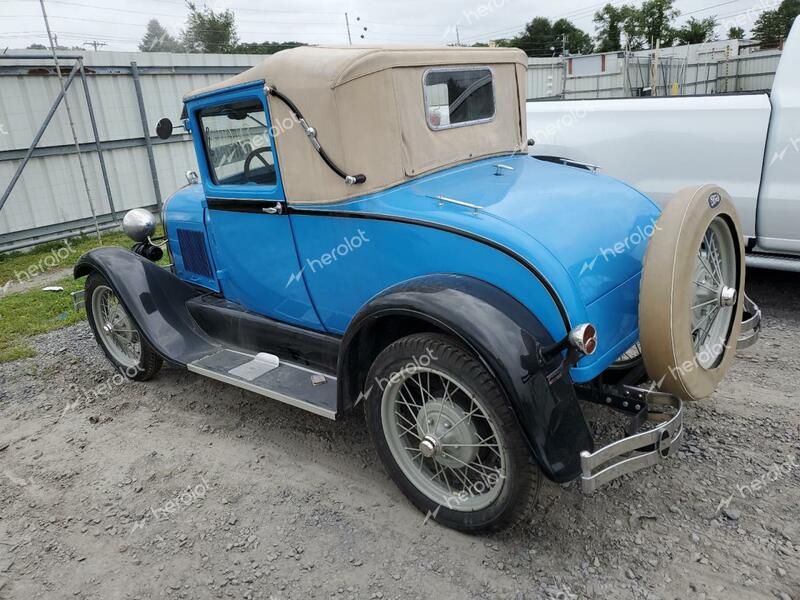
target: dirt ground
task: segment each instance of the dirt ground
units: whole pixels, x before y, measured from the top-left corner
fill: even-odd
[[[445,529],[416,511],[387,478],[369,442],[361,417],[335,423],[171,367],[147,384],[120,382],[97,348],[86,323],[36,338],[37,357],[0,366],[0,598],[403,598],[600,598],[604,599],[773,598],[800,600],[800,389],[800,275],[750,271],[749,293],[763,308],[765,320],[760,344],[743,353],[714,397],[688,407],[686,442],[677,458],[613,484],[589,498],[574,485],[544,484],[537,516],[526,526],[492,536],[471,537]]]

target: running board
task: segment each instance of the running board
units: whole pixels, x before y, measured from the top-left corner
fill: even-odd
[[[330,419],[336,419],[337,399],[337,385],[336,378],[310,369],[280,360],[277,356],[266,353],[252,355],[225,349],[192,362],[187,365],[189,371],[262,395]]]

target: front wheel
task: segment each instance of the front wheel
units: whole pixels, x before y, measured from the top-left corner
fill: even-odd
[[[440,523],[465,532],[497,530],[528,519],[533,511],[540,486],[541,474],[499,385],[481,363],[449,337],[433,334],[415,334],[396,341],[383,350],[373,363],[367,381],[366,415],[368,427],[382,462],[395,483],[418,509]]]
[[[162,367],[163,361],[144,337],[105,277],[96,271],[88,276],[85,286],[85,306],[89,323],[99,344],[109,361],[116,367],[118,371],[130,379],[138,381],[145,381],[153,378]]]

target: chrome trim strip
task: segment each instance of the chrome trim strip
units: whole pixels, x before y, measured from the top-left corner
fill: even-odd
[[[684,432],[683,423],[683,409],[681,399],[671,394],[650,390],[636,389],[644,394],[649,407],[671,407],[676,411],[673,417],[648,431],[617,440],[593,452],[583,451],[580,455],[582,472],[581,485],[583,492],[590,493],[602,486],[622,476],[659,463],[677,452],[681,444]],[[613,461],[621,456],[624,460]]]
[[[441,203],[449,203],[460,206],[464,207],[469,208],[476,211],[485,208],[468,202],[455,199],[447,197],[442,195],[432,197],[437,200]]]

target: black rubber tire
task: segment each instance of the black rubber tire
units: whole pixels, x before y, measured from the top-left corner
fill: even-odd
[[[129,379],[137,381],[147,381],[153,378],[160,370],[163,365],[163,360],[155,351],[143,335],[137,324],[131,319],[133,325],[139,333],[142,349],[140,361],[135,368],[125,366],[116,361],[103,342],[102,337],[98,335],[92,308],[92,297],[98,287],[102,285],[113,289],[110,283],[100,272],[94,271],[87,278],[85,284],[85,308],[89,324],[99,345],[108,359],[120,373]],[[120,302],[130,318],[130,313],[120,297]]]
[[[372,364],[367,379],[365,405],[367,426],[380,459],[390,476],[404,494],[420,511],[439,523],[463,532],[474,533],[499,530],[529,521],[534,512],[541,485],[541,472],[520,429],[516,419],[499,385],[483,365],[471,354],[454,340],[446,336],[433,333],[423,333],[407,336],[392,343],[381,352]],[[381,418],[382,388],[368,383],[388,379],[412,361],[428,352],[436,358],[435,368],[462,383],[481,399],[496,430],[503,439],[508,451],[507,475],[499,497],[488,507],[472,512],[454,510],[431,499],[416,488],[405,475],[395,460],[387,444]]]

